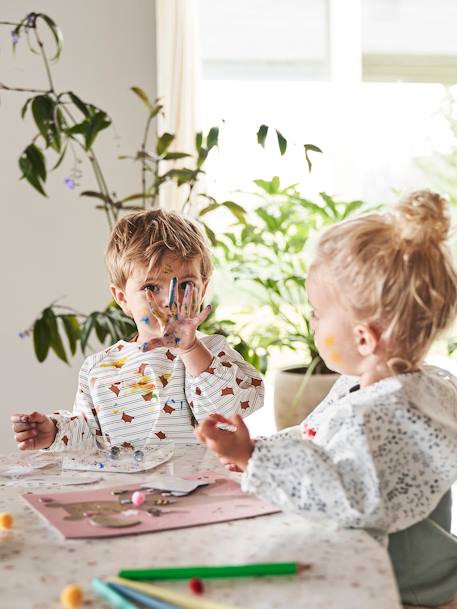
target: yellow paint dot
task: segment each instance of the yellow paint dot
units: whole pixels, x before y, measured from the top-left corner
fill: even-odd
[[[117,409],[113,409],[112,412],[112,414],[119,414],[120,411]]]
[[[9,513],[0,513],[0,529],[11,529],[13,526],[14,520],[13,516]]]
[[[72,584],[65,587],[61,593],[60,599],[63,606],[67,609],[75,609],[81,605],[84,597],[83,591],[81,587],[74,584]]]
[[[334,363],[341,363],[342,361],[342,356],[336,351],[331,351],[329,355],[330,360]]]
[[[335,338],[332,336],[330,335],[324,338],[324,345],[327,347],[332,347],[335,343]]]

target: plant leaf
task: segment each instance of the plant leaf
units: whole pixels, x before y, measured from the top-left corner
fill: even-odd
[[[42,13],[36,14],[36,20],[40,17],[46,22],[49,28],[53,35],[56,46],[56,52],[54,56],[49,59],[52,61],[57,60],[59,57],[62,50],[63,37],[61,32],[57,25],[50,17]]]
[[[76,316],[71,314],[69,315],[64,315],[60,316],[61,321],[62,320],[67,336],[71,353],[74,356],[76,352],[77,342],[79,340],[81,328],[78,320]]]
[[[308,165],[308,169],[310,173],[311,172],[312,166],[312,164],[308,154],[309,151],[312,151],[322,153],[322,150],[318,147],[314,145],[310,144],[306,144],[304,145],[305,153],[305,157]]]
[[[206,144],[208,151],[213,147],[218,145],[219,129],[218,127],[212,127],[208,132]]]
[[[71,91],[69,91],[68,94],[70,98],[77,108],[81,111],[84,116],[89,117],[91,113],[90,111],[90,107]]]
[[[162,156],[166,151],[171,144],[175,137],[173,134],[165,132],[157,139],[156,150],[158,156]]]
[[[285,153],[287,148],[287,141],[281,133],[276,129],[278,144],[280,151],[282,157]]]
[[[60,335],[59,328],[57,323],[57,319],[54,313],[50,307],[44,311],[43,316],[47,323],[47,325],[50,335],[50,347],[61,360],[68,364],[68,360],[66,354],[61,336]]]
[[[50,334],[48,330],[47,325],[43,317],[36,320],[33,327],[33,337],[34,347],[35,353],[39,362],[43,362],[46,358],[49,350],[50,342]]]
[[[259,127],[257,134],[257,141],[264,149],[265,147],[265,142],[267,135],[269,127],[267,125],[263,124]]]
[[[19,159],[19,166],[22,172],[22,176],[39,192],[46,197],[47,195],[43,187],[43,183],[46,178],[46,171],[45,158],[41,150],[35,144],[30,144],[24,151]]]

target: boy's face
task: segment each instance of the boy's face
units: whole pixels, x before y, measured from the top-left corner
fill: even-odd
[[[199,257],[186,260],[181,257],[166,253],[163,257],[159,265],[148,273],[146,266],[140,263],[135,264],[133,272],[129,277],[123,290],[112,284],[111,291],[116,301],[126,314],[133,318],[138,330],[138,342],[143,342],[161,335],[158,322],[149,313],[148,302],[146,298],[146,289],[153,294],[158,306],[166,310],[169,305],[169,298],[170,282],[173,277],[177,277],[177,298],[180,303],[183,298],[186,285],[192,282],[195,302],[200,306],[206,291],[207,281],[203,281],[200,268],[201,262]]]

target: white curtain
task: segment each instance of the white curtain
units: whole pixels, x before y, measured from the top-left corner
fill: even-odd
[[[157,92],[163,103],[165,116],[158,119],[158,130],[160,134],[166,131],[177,135],[169,150],[191,153],[195,152],[195,134],[198,130],[198,93],[200,78],[200,62],[198,20],[198,0],[156,0],[157,80]],[[166,184],[160,195],[160,206],[180,212],[187,197],[188,189],[186,185],[179,188],[173,184]],[[175,167],[183,166],[184,161],[177,161]]]

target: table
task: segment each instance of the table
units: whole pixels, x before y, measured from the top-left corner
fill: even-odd
[[[205,597],[242,609],[399,609],[401,605],[386,550],[362,530],[336,530],[331,523],[315,522],[299,516],[281,513],[250,519],[157,533],[109,539],[66,541],[26,504],[20,494],[33,489],[26,485],[18,486],[5,485],[3,481],[0,487],[0,512],[8,511],[15,515],[15,528],[7,534],[0,534],[0,606],[5,609],[60,609],[59,594],[68,583],[77,583],[85,589],[85,607],[103,609],[109,606],[91,593],[90,581],[93,576],[101,578],[116,574],[119,569],[163,565],[222,564],[280,561],[298,561],[311,563],[312,567],[298,576],[215,580],[205,581]],[[177,447],[173,460],[150,472],[181,476],[197,471],[211,469],[226,473],[215,457],[203,446]],[[100,486],[147,480],[148,472],[140,474],[105,474]],[[159,584],[187,593],[186,582],[164,582]],[[56,486],[38,488],[36,492],[57,491]],[[76,488],[66,486],[62,491]],[[74,472],[75,477],[84,473]]]

